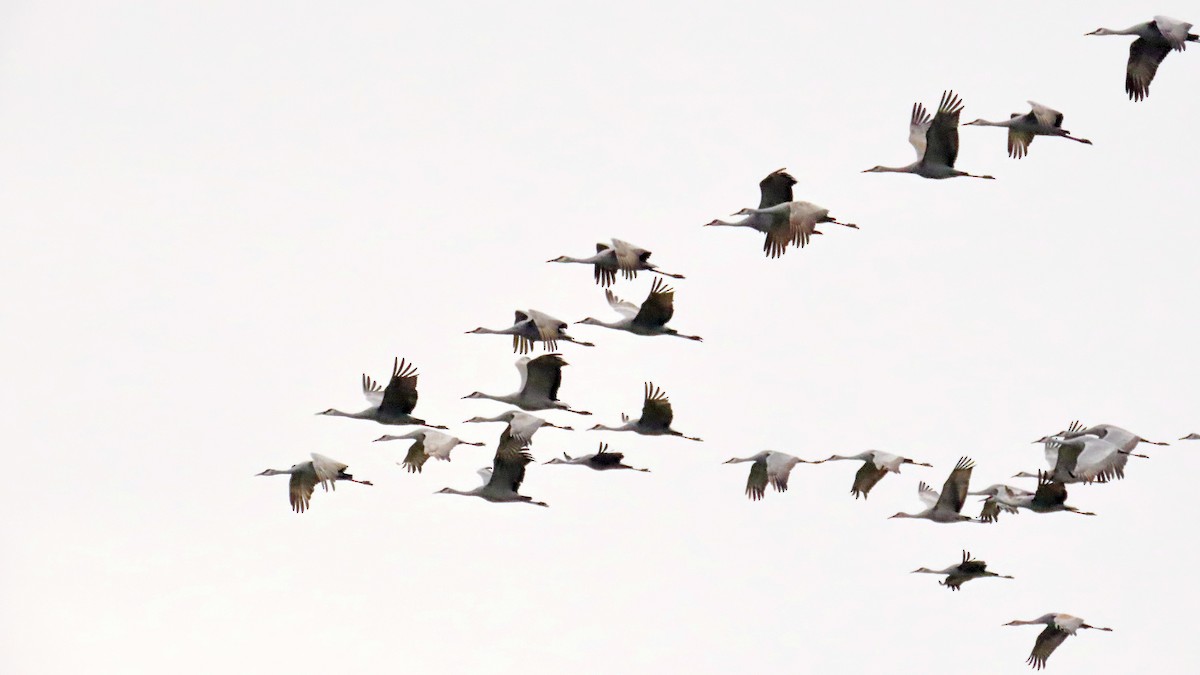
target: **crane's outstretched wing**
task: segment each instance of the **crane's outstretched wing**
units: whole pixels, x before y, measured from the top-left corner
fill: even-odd
[[[863,465],[856,473],[851,492],[857,500],[860,496],[866,500],[870,491],[887,473],[887,468],[877,467],[873,462],[867,461]]]
[[[1027,661],[1029,665],[1038,670],[1045,668],[1047,659],[1062,642],[1068,637],[1068,633],[1053,626],[1047,626],[1039,635],[1032,651]]]
[[[937,112],[926,134],[926,150],[922,160],[926,163],[939,164],[953,168],[957,158],[959,143],[958,133],[959,117],[963,107],[961,100],[951,91],[946,91],[943,95]]]
[[[673,299],[674,291],[663,282],[661,278],[655,278],[650,293],[643,302],[638,312],[634,318],[633,323],[652,329],[663,327],[672,317],[674,312],[673,305]]]
[[[764,209],[794,200],[792,186],[798,182],[784,168],[772,172],[759,183],[761,196],[758,209]]]
[[[605,289],[606,299],[613,309],[624,316],[631,318],[637,315],[640,308],[636,305],[628,301],[622,299],[618,297],[609,290]]]
[[[551,401],[558,400],[557,395],[562,379],[561,369],[568,364],[562,359],[561,354],[554,353],[544,355],[529,361],[525,366],[527,373],[525,389],[528,393],[535,395],[544,395]]]
[[[1130,99],[1136,102],[1145,99],[1149,92],[1149,87],[1155,76],[1160,63],[1171,51],[1170,43],[1150,42],[1143,38],[1139,38],[1131,44],[1126,73],[1125,89]]]
[[[931,488],[928,484],[921,480],[918,487],[918,495],[921,500],[928,508],[932,508],[938,503],[939,497],[939,493]]]
[[[417,383],[418,375],[415,366],[404,361],[396,358],[391,379],[383,393],[383,397],[380,404],[380,411],[388,413],[406,415],[412,412],[418,400]]]
[[[648,381],[645,385],[644,402],[641,417],[639,421],[642,426],[652,429],[668,429],[673,421],[673,411],[667,395],[660,389]]]
[[[909,141],[916,151],[918,162],[925,156],[927,143],[926,136],[932,122],[932,118],[921,103],[914,103],[910,119],[909,136]]]
[[[956,513],[960,513],[964,505],[969,487],[969,481],[975,463],[967,457],[962,457],[945,482],[937,503],[938,507],[944,510],[951,510]]]

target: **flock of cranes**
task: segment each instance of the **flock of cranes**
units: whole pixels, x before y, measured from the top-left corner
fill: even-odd
[[[963,456],[951,470],[940,492],[921,481],[916,492],[926,508],[916,513],[898,512],[892,518],[923,519],[938,523],[997,524],[1001,514],[1065,512],[1090,516],[1096,515],[1067,504],[1067,484],[1101,484],[1123,479],[1130,457],[1146,458],[1133,450],[1141,443],[1161,445],[1108,423],[1085,428],[1074,422],[1063,431],[1040,438],[1048,468],[1013,476],[1038,480],[1034,491],[997,483],[979,491],[969,490],[974,461]],[[477,328],[467,333],[510,335],[522,383],[515,393],[500,395],[473,392],[464,399],[487,399],[519,408],[490,417],[473,417],[463,423],[504,423],[490,467],[478,471],[483,483],[468,491],[445,487],[438,493],[478,497],[488,501],[549,505],[519,492],[528,466],[535,461],[530,449],[536,433],[543,428],[575,431],[529,413],[552,410],[590,416],[557,398],[566,362],[557,351],[560,342],[589,347],[596,345],[567,335],[568,323],[536,309],[516,310],[512,326],[503,329]],[[674,318],[674,292],[661,277],[684,279],[649,262],[651,251],[617,238],[597,245],[595,255],[582,258],[560,256],[547,262],[591,265],[595,283],[604,288],[606,302],[621,318],[612,322],[586,317],[577,324],[623,331],[639,336],[669,335],[701,343],[701,336],[683,334],[666,325]],[[416,366],[396,357],[386,388],[363,373],[360,388],[370,407],[352,414],[331,408],[317,414],[421,428],[403,434],[380,436],[376,441],[412,440],[401,465],[410,473],[421,473],[430,457],[447,462],[456,446],[484,446],[437,430],[449,429],[413,416],[418,400]],[[825,223],[858,230],[855,224],[835,219],[826,208],[794,199],[795,178],[781,168],[760,180],[760,205],[735,212],[740,221],[713,220],[707,226],[746,227],[765,234],[764,255],[778,259],[790,247],[805,248]],[[994,179],[956,169],[962,101],[953,91],[945,91],[933,116],[918,102],[912,106],[908,136],[917,160],[903,167],[875,166],[865,173],[909,173],[931,179],[963,177]],[[781,493],[787,491],[791,471],[799,464],[820,464],[836,461],[860,461],[850,492],[863,500],[888,473],[900,474],[903,464],[929,468],[931,464],[877,450],[810,461],[771,449],[745,457],[734,457],[724,463],[750,463],[744,494],[753,502],[764,499],[768,486]],[[1180,51],[1200,38],[1190,32],[1191,24],[1160,16],[1123,30],[1099,29],[1087,35],[1133,35],[1126,75],[1126,91],[1133,102],[1145,99],[1160,63],[1172,51]],[[346,472],[348,465],[313,452],[310,459],[286,470],[266,469],[259,476],[289,475],[289,502],[296,513],[307,511],[316,486],[332,491],[339,481],[373,485]],[[1035,136],[1061,137],[1084,144],[1092,144],[1062,128],[1063,114],[1030,100],[1031,111],[999,122],[978,119],[965,125],[1006,127],[1008,155],[1018,159],[1026,156]],[[622,413],[620,426],[593,425],[591,431],[630,432],[648,436],[674,436],[697,442],[702,440],[673,429],[674,413],[665,391],[646,381],[640,415],[636,419]],[[1081,629],[1112,630],[1093,626],[1069,614],[1051,613],[1029,621],[1013,621],[1005,625],[1045,624],[1026,662],[1040,670],[1060,643]],[[961,562],[937,571],[923,567],[913,571],[944,576],[941,584],[956,592],[969,580],[987,577],[1013,579],[987,569],[987,564],[963,551]],[[595,453],[551,458],[543,464],[582,465],[596,471],[625,470],[650,472],[624,463],[624,455],[602,442]],[[642,270],[656,275],[647,297],[639,305],[620,299],[611,289],[619,277],[633,281]],[[963,513],[969,495],[984,497],[978,517]],[[531,358],[537,342],[549,353]],[[1180,440],[1200,440],[1200,434],[1190,433]]]

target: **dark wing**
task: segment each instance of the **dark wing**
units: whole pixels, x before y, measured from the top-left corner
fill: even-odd
[[[969,481],[974,465],[973,461],[966,457],[962,457],[945,482],[937,503],[937,507],[959,513],[964,505],[969,487]]]
[[[941,583],[952,591],[956,591],[960,590],[962,584],[974,577],[970,575],[957,573],[951,573]]]
[[[1068,637],[1068,633],[1053,626],[1047,626],[1039,635],[1032,651],[1026,662],[1035,669],[1040,670],[1044,668],[1049,657],[1058,646]]]
[[[316,472],[311,471],[292,473],[289,482],[289,501],[294,512],[301,513],[307,510],[317,482]]]
[[[534,348],[532,342],[526,335],[514,334],[512,337],[514,353],[527,354]],[[526,312],[519,310],[515,310],[514,319],[514,327],[524,324],[532,324],[532,319]],[[531,332],[537,328],[530,328]]]
[[[607,451],[608,445],[605,443],[601,443],[598,452],[590,459],[591,463],[601,467],[607,467],[618,466],[622,461],[624,456],[623,453]]]
[[[1039,471],[1039,482],[1032,501],[1032,504],[1048,508],[1064,504],[1067,497],[1067,491],[1064,483],[1052,480],[1050,474]]]
[[[650,293],[633,319],[633,323],[651,329],[658,328],[666,324],[673,317],[673,288],[667,287],[661,278],[655,278]]]
[[[531,393],[536,392],[546,394],[549,400],[557,400],[557,394],[561,384],[562,376],[561,370],[566,364],[560,354],[555,353],[544,355],[531,360],[526,365],[527,378],[524,390]]]
[[[965,574],[977,574],[986,570],[986,563],[972,558],[969,552],[963,550],[963,560],[958,566],[958,573]]]
[[[595,282],[603,287],[611,286],[616,281],[616,269],[612,268],[604,267],[599,264],[593,264]],[[596,253],[602,253],[611,248],[607,244],[601,243],[596,243]]]
[[[403,462],[403,466],[411,473],[421,473],[424,465],[428,459],[425,449],[424,439],[417,439],[410,447]]]
[[[953,167],[957,158],[959,142],[958,135],[959,116],[963,108],[961,100],[951,91],[946,91],[943,95],[937,112],[926,135],[927,147],[921,163],[935,163]]]
[[[639,422],[641,426],[653,429],[668,429],[673,420],[673,411],[668,398],[662,390],[647,381],[645,385],[644,402],[642,412]]]
[[[1029,145],[1033,142],[1034,134],[1009,128],[1008,130],[1007,145],[1008,153],[1010,157],[1019,159],[1027,155]],[[1024,115],[1030,122],[1036,123],[1036,118],[1032,112]],[[1009,118],[1023,117],[1021,114],[1014,113]]]
[[[504,432],[493,461],[493,473],[487,485],[517,492],[525,477],[525,467],[534,460],[526,446],[518,441],[507,436]]]
[[[995,497],[990,497],[985,500],[979,518],[981,522],[990,523],[998,522],[998,517],[1000,512],[1017,513],[1017,509],[1001,503]]]
[[[1134,101],[1141,101],[1147,97],[1150,84],[1155,76],[1160,63],[1171,52],[1171,45],[1166,42],[1151,42],[1139,37],[1131,44],[1126,74],[1125,89],[1130,99]]]
[[[759,209],[763,209],[794,200],[792,186],[797,183],[796,179],[784,170],[783,168],[772,173],[759,183],[761,195]]]
[[[394,366],[391,379],[383,394],[383,399],[380,405],[380,411],[393,414],[406,415],[411,413],[418,401],[417,382],[418,376],[415,366],[397,358],[394,362]]]
[[[791,226],[789,214],[781,214],[771,213],[769,214],[760,214],[760,217],[766,216],[772,219],[766,233],[763,249],[768,258],[777,258],[786,253],[788,245],[795,242],[799,245],[798,234]]]
[[[867,461],[863,465],[856,473],[851,492],[857,499],[860,495],[866,499],[870,491],[887,473],[887,469],[878,467],[871,461]]]
[[[748,497],[753,501],[761,500],[764,496],[768,480],[768,473],[765,459],[760,459],[755,461],[752,465],[747,482],[745,492]]]

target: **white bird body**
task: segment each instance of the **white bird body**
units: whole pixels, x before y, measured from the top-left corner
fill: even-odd
[[[562,458],[553,458],[544,464],[552,464],[581,465],[598,471],[619,470],[632,470],[642,472],[650,472],[644,468],[636,468],[623,463],[624,454],[619,452],[609,452],[607,443],[600,443],[598,452],[576,457],[572,457],[564,452]]]
[[[653,436],[672,435],[695,441],[702,441],[700,438],[687,436],[671,428],[673,420],[673,410],[668,398],[662,390],[647,381],[644,391],[644,401],[641,416],[635,420],[624,414],[621,415],[623,425],[612,427],[601,424],[594,425],[590,430],[625,431],[631,431],[642,435]]]
[[[1038,477],[1039,482],[1036,492],[1031,494],[1025,491],[1010,488],[1008,492],[998,493],[991,498],[1001,507],[1008,507],[1012,509],[1024,508],[1039,513],[1047,513],[1063,511],[1077,513],[1083,515],[1096,515],[1091,512],[1087,512],[1066,504],[1067,492],[1064,482],[1053,478],[1051,474],[1039,472]]]
[[[525,447],[514,439],[502,437],[494,458],[491,471],[481,470],[478,473],[485,483],[471,490],[463,491],[448,487],[441,489],[437,494],[452,494],[478,497],[490,502],[503,503],[526,503],[546,507],[547,503],[535,501],[530,497],[517,493],[524,480],[526,466],[534,460]]]
[[[870,450],[850,456],[833,455],[821,462],[836,461],[860,461],[865,462],[856,474],[855,479],[851,492],[856,498],[867,498],[871,489],[888,473],[900,474],[900,467],[904,464],[912,464],[918,466],[931,467],[928,463],[917,462],[905,457],[876,450]]]
[[[1041,439],[1045,446],[1045,455],[1053,479],[1065,483],[1102,483],[1124,478],[1124,468],[1131,454],[1108,440],[1089,434],[1075,434],[1069,438],[1062,436],[1052,436]],[[1014,477],[1038,477],[1035,473],[1021,472]]]
[[[1054,651],[1067,637],[1075,635],[1079,629],[1092,629],[1111,632],[1112,628],[1091,626],[1082,619],[1065,613],[1050,613],[1029,621],[1015,620],[1004,625],[1012,626],[1041,624],[1047,626],[1039,635],[1027,662],[1032,667],[1039,670],[1044,668],[1049,657]]]
[[[532,414],[514,410],[510,410],[491,418],[477,417],[466,420],[465,423],[507,422],[508,426],[504,432],[523,444],[531,444],[533,436],[539,428],[546,427],[567,430],[574,430],[569,426],[560,426]]]
[[[997,122],[979,119],[966,123],[965,126],[990,126],[1008,128],[1008,142],[1007,146],[1010,157],[1021,158],[1028,154],[1028,148],[1036,135],[1053,136],[1065,138],[1084,144],[1092,144],[1090,140],[1075,137],[1062,128],[1063,113],[1029,100],[1031,111],[1025,114],[1013,113],[1008,120]]]
[[[494,395],[476,391],[464,397],[470,399],[489,399],[513,405],[527,411],[534,411],[555,409],[589,416],[591,412],[575,410],[557,398],[562,379],[561,369],[569,364],[563,360],[560,354],[548,354],[532,359],[523,356],[517,360],[516,366],[521,376],[521,387],[517,392],[505,395]]]
[[[615,322],[605,322],[589,317],[582,320],[579,324],[594,325],[619,330],[642,336],[670,335],[696,341],[702,341],[701,337],[682,334],[666,325],[674,315],[673,297],[675,292],[659,279],[655,279],[649,295],[640,306],[622,300],[606,289],[605,296],[610,306],[625,317]]]
[[[420,429],[411,431],[401,435],[383,435],[374,442],[383,442],[397,440],[412,440],[416,441],[409,447],[405,460],[402,464],[410,472],[417,473],[422,471],[423,466],[428,458],[432,457],[442,461],[450,461],[450,451],[459,444],[483,447],[483,443],[465,441],[456,437],[436,431]]]
[[[781,168],[760,181],[760,204],[758,208],[743,208],[733,215],[746,216],[742,220],[733,222],[717,218],[705,226],[747,227],[766,234],[763,250],[767,257],[776,258],[784,254],[789,244],[802,248],[808,244],[812,235],[821,234],[816,228],[817,224],[829,222],[858,230],[858,225],[838,221],[829,215],[829,210],[806,201],[794,201],[792,187],[797,180]]]
[[[417,425],[446,430],[445,426],[429,424],[423,420],[410,415],[418,401],[417,383],[418,375],[415,366],[397,358],[394,361],[393,373],[386,388],[381,388],[374,380],[364,373],[361,380],[363,395],[372,406],[358,413],[348,413],[331,408],[316,414],[369,420],[388,425]]]
[[[910,518],[925,519],[940,523],[951,523],[967,521],[979,522],[961,513],[969,488],[969,482],[974,463],[968,458],[962,457],[945,482],[941,494],[923,482],[919,483],[918,494],[928,508],[916,514],[898,513],[891,518]]]
[[[312,460],[296,464],[286,470],[266,469],[257,476],[289,475],[289,498],[293,511],[300,514],[308,509],[315,486],[319,483],[324,490],[335,490],[337,481],[347,481],[367,485],[373,485],[368,481],[358,480],[346,472],[347,465],[317,453],[310,453]]]
[[[754,501],[761,500],[765,495],[767,485],[770,484],[778,492],[787,491],[790,474],[793,468],[800,463],[818,464],[822,462],[803,460],[789,454],[776,451],[766,450],[745,458],[731,458],[724,463],[731,464],[749,462],[753,463],[748,478],[745,492],[748,498]]]
[[[1127,35],[1139,37],[1131,44],[1126,70],[1125,89],[1130,99],[1136,102],[1144,99],[1148,96],[1150,84],[1153,80],[1160,64],[1171,51],[1184,51],[1188,42],[1200,41],[1200,36],[1189,33],[1192,24],[1161,15],[1154,17],[1152,21],[1140,23],[1123,30],[1100,28],[1086,35]]]
[[[917,161],[902,167],[876,166],[863,172],[876,172],[910,173],[929,179],[944,179],[958,177],[972,177],[986,179],[994,179],[989,175],[974,175],[955,168],[959,147],[958,124],[963,105],[961,101],[951,90],[943,93],[936,115],[931,118],[921,103],[914,103],[910,117],[909,140],[917,155]]]
[[[515,311],[514,325],[503,329],[492,329],[481,327],[466,332],[470,334],[495,334],[512,336],[514,353],[526,354],[533,350],[533,342],[542,342],[545,351],[556,351],[558,341],[570,342],[578,345],[592,347],[593,343],[577,340],[565,333],[568,323],[537,310],[528,309]]]
[[[1009,579],[1013,577],[992,572],[987,570],[987,566],[984,561],[973,559],[968,551],[963,551],[963,557],[961,562],[941,570],[933,570],[923,567],[919,568],[911,573],[926,573],[948,576],[945,580],[938,582],[953,591],[959,591],[962,584],[972,579],[990,577]]]
[[[1024,498],[1033,499],[1035,493],[1003,484],[994,484],[983,490],[974,492],[969,492],[968,495],[985,496],[984,503],[979,519],[985,523],[997,522],[1001,511],[1016,515],[1019,508],[1013,504]]]
[[[593,266],[595,282],[605,288],[615,283],[617,271],[626,279],[635,279],[638,271],[647,271],[672,278],[683,279],[683,275],[669,273],[661,270],[648,260],[651,255],[650,251],[627,242],[613,238],[611,244],[597,243],[595,255],[585,258],[577,258],[563,255],[547,262],[588,264]]]

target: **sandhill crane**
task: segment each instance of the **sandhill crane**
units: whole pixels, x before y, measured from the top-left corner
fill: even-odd
[[[998,574],[987,570],[986,562],[980,560],[972,559],[970,553],[964,550],[961,563],[946,568],[942,570],[933,570],[923,567],[919,568],[911,573],[925,573],[943,575],[947,575],[946,580],[940,580],[939,584],[943,585],[953,591],[958,591],[963,583],[976,578],[991,577],[1013,579],[1012,576]]]
[[[357,413],[347,413],[331,408],[316,414],[371,420],[388,425],[417,425],[440,429],[448,429],[444,426],[431,424],[410,414],[416,406],[418,399],[417,384],[418,376],[415,366],[397,358],[395,360],[391,378],[386,389],[381,389],[377,383],[364,373],[362,377],[362,390],[364,395],[373,406]]]
[[[1023,491],[1006,494],[998,494],[991,498],[995,500],[1001,505],[1014,508],[1024,508],[1039,513],[1047,513],[1063,511],[1091,516],[1097,515],[1092,512],[1083,511],[1075,507],[1066,505],[1067,491],[1064,483],[1053,478],[1049,473],[1039,472],[1037,490],[1032,495]]]
[[[611,239],[612,244],[596,243],[596,255],[586,258],[578,258],[567,256],[561,256],[547,261],[554,263],[576,263],[593,265],[595,282],[604,287],[611,286],[615,281],[618,270],[626,280],[636,278],[637,272],[642,270],[677,279],[684,279],[684,275],[668,273],[659,269],[648,260],[652,252],[621,240]]]
[[[673,418],[673,410],[668,398],[662,390],[647,381],[644,392],[644,401],[640,419],[634,420],[622,412],[621,418],[623,423],[620,427],[611,427],[601,424],[596,425],[589,430],[626,431],[632,431],[644,435],[656,436],[665,435],[676,436],[695,441],[701,441],[701,438],[686,436],[679,432],[670,428]]]
[[[1062,137],[1085,144],[1092,144],[1091,140],[1075,137],[1062,128],[1063,113],[1029,100],[1031,111],[1025,114],[1012,113],[1009,120],[999,122],[977,119],[964,125],[1003,127],[1008,129],[1007,146],[1009,157],[1021,159],[1028,153],[1029,146],[1037,135]]]
[[[975,520],[960,513],[964,504],[969,487],[969,480],[975,463],[967,457],[962,457],[945,482],[940,494],[921,481],[917,492],[928,508],[918,514],[898,513],[890,518],[921,518],[940,523],[950,523]]]
[[[478,487],[467,491],[461,491],[448,487],[441,489],[437,494],[453,494],[479,497],[491,502],[513,502],[526,503],[546,507],[546,502],[535,501],[530,497],[517,493],[524,479],[527,465],[533,461],[533,457],[519,441],[510,437],[503,436],[495,455],[491,471],[482,470],[478,473],[485,482]]]
[[[1079,435],[1072,438],[1057,436],[1046,437],[1036,442],[1044,442],[1046,459],[1051,468],[1050,473],[1054,480],[1066,483],[1102,483],[1124,478],[1124,468],[1130,456],[1147,458],[1147,456],[1125,451],[1113,443],[1092,435]],[[1021,472],[1013,476],[1032,478],[1041,475]]]
[[[1018,514],[1017,506],[1013,506],[1007,501],[1022,498],[1032,498],[1035,493],[1003,484],[994,484],[983,490],[975,492],[968,492],[969,495],[985,496],[984,503],[979,517],[980,521],[987,523],[997,522],[1001,511],[1013,514]]]
[[[1092,435],[1112,443],[1117,446],[1125,453],[1132,453],[1139,443],[1145,443],[1151,445],[1168,446],[1168,443],[1151,441],[1120,427],[1110,424],[1102,424],[1084,428],[1079,422],[1075,420],[1061,436],[1068,439],[1086,435]]]
[[[649,294],[640,307],[619,298],[609,290],[605,290],[607,301],[613,309],[622,314],[624,318],[615,322],[605,322],[589,317],[576,323],[599,326],[645,336],[671,335],[695,341],[703,341],[700,336],[685,335],[665,325],[673,317],[674,311],[673,302],[674,290],[666,286],[662,279],[655,279]]]
[[[853,456],[833,455],[821,462],[846,460],[863,461],[864,465],[856,473],[851,492],[857,500],[860,497],[866,499],[871,489],[889,472],[900,474],[900,465],[909,464],[931,468],[931,464],[915,461],[905,457],[875,450],[870,450]]]
[[[1092,629],[1111,632],[1112,628],[1092,626],[1086,623],[1081,618],[1062,613],[1049,613],[1035,619],[1027,621],[1017,620],[1011,621],[1004,625],[1011,626],[1045,624],[1046,628],[1039,634],[1032,651],[1026,662],[1035,669],[1039,670],[1044,668],[1049,657],[1060,644],[1069,636],[1075,635],[1079,629]]]
[[[1135,35],[1139,37],[1131,44],[1126,70],[1125,89],[1130,99],[1136,102],[1148,97],[1149,87],[1161,62],[1172,50],[1184,51],[1187,42],[1197,42],[1200,37],[1189,32],[1192,24],[1164,16],[1155,16],[1152,21],[1141,23],[1123,30],[1100,28],[1085,35]]]
[[[994,179],[989,175],[975,175],[954,169],[959,147],[958,128],[960,114],[963,108],[961,101],[951,90],[943,93],[937,114],[931,119],[921,103],[914,103],[910,120],[909,140],[917,154],[917,161],[903,167],[876,166],[863,172],[887,172],[910,173],[932,179],[943,179],[962,176],[986,179]]]
[[[649,469],[632,467],[623,463],[624,454],[619,452],[609,452],[607,443],[601,442],[597,452],[573,458],[564,451],[563,459],[553,458],[544,464],[559,464],[582,465],[598,471],[626,469],[649,473]]]
[[[443,461],[450,461],[450,451],[459,444],[483,447],[485,443],[465,441],[453,436],[430,430],[414,430],[405,434],[399,435],[384,435],[376,439],[375,442],[411,439],[415,441],[409,448],[402,464],[410,473],[418,473],[422,471],[423,466],[430,456]]]
[[[521,375],[521,387],[516,393],[505,395],[491,395],[476,391],[464,397],[466,399],[490,399],[516,406],[527,411],[535,411],[553,409],[562,410],[581,415],[592,415],[587,411],[574,410],[557,398],[562,379],[562,368],[569,364],[563,360],[560,354],[548,354],[532,359],[522,357],[516,361],[516,366]]]
[[[512,335],[514,353],[526,354],[533,350],[533,342],[543,342],[544,351],[555,351],[559,340],[593,348],[593,343],[578,340],[566,334],[565,329],[569,326],[566,322],[536,310],[516,310],[513,326],[503,329],[492,329],[480,327],[466,332],[470,334],[489,334]]]
[[[557,425],[539,417],[527,413],[514,410],[510,410],[491,418],[479,417],[474,417],[465,421],[467,423],[508,422],[506,432],[512,437],[525,444],[531,444],[534,433],[543,426],[564,430],[573,430],[573,427]]]
[[[256,476],[290,475],[289,488],[289,501],[294,512],[301,513],[308,509],[315,486],[319,483],[326,491],[335,489],[337,481],[347,481],[367,485],[372,485],[370,481],[356,480],[352,475],[345,472],[347,465],[317,453],[311,453],[312,460],[294,465],[286,470],[266,469]]]
[[[1200,440],[1200,434],[1193,432],[1179,439],[1180,440]]]
[[[732,215],[742,215],[747,217],[734,223],[717,218],[705,226],[749,227],[765,234],[764,253],[771,258],[776,258],[784,254],[789,243],[801,248],[807,245],[812,235],[821,233],[814,228],[819,224],[829,222],[858,230],[858,225],[838,221],[829,215],[829,211],[809,202],[793,200],[792,186],[798,181],[783,169],[779,169],[760,181],[760,206],[756,209],[744,208]]]
[[[814,461],[804,460],[788,454],[775,451],[767,450],[745,458],[731,458],[724,463],[731,464],[749,462],[753,462],[747,481],[745,493],[753,501],[761,500],[765,495],[768,482],[778,492],[787,491],[790,474],[793,468],[799,463],[818,464],[822,461]]]

